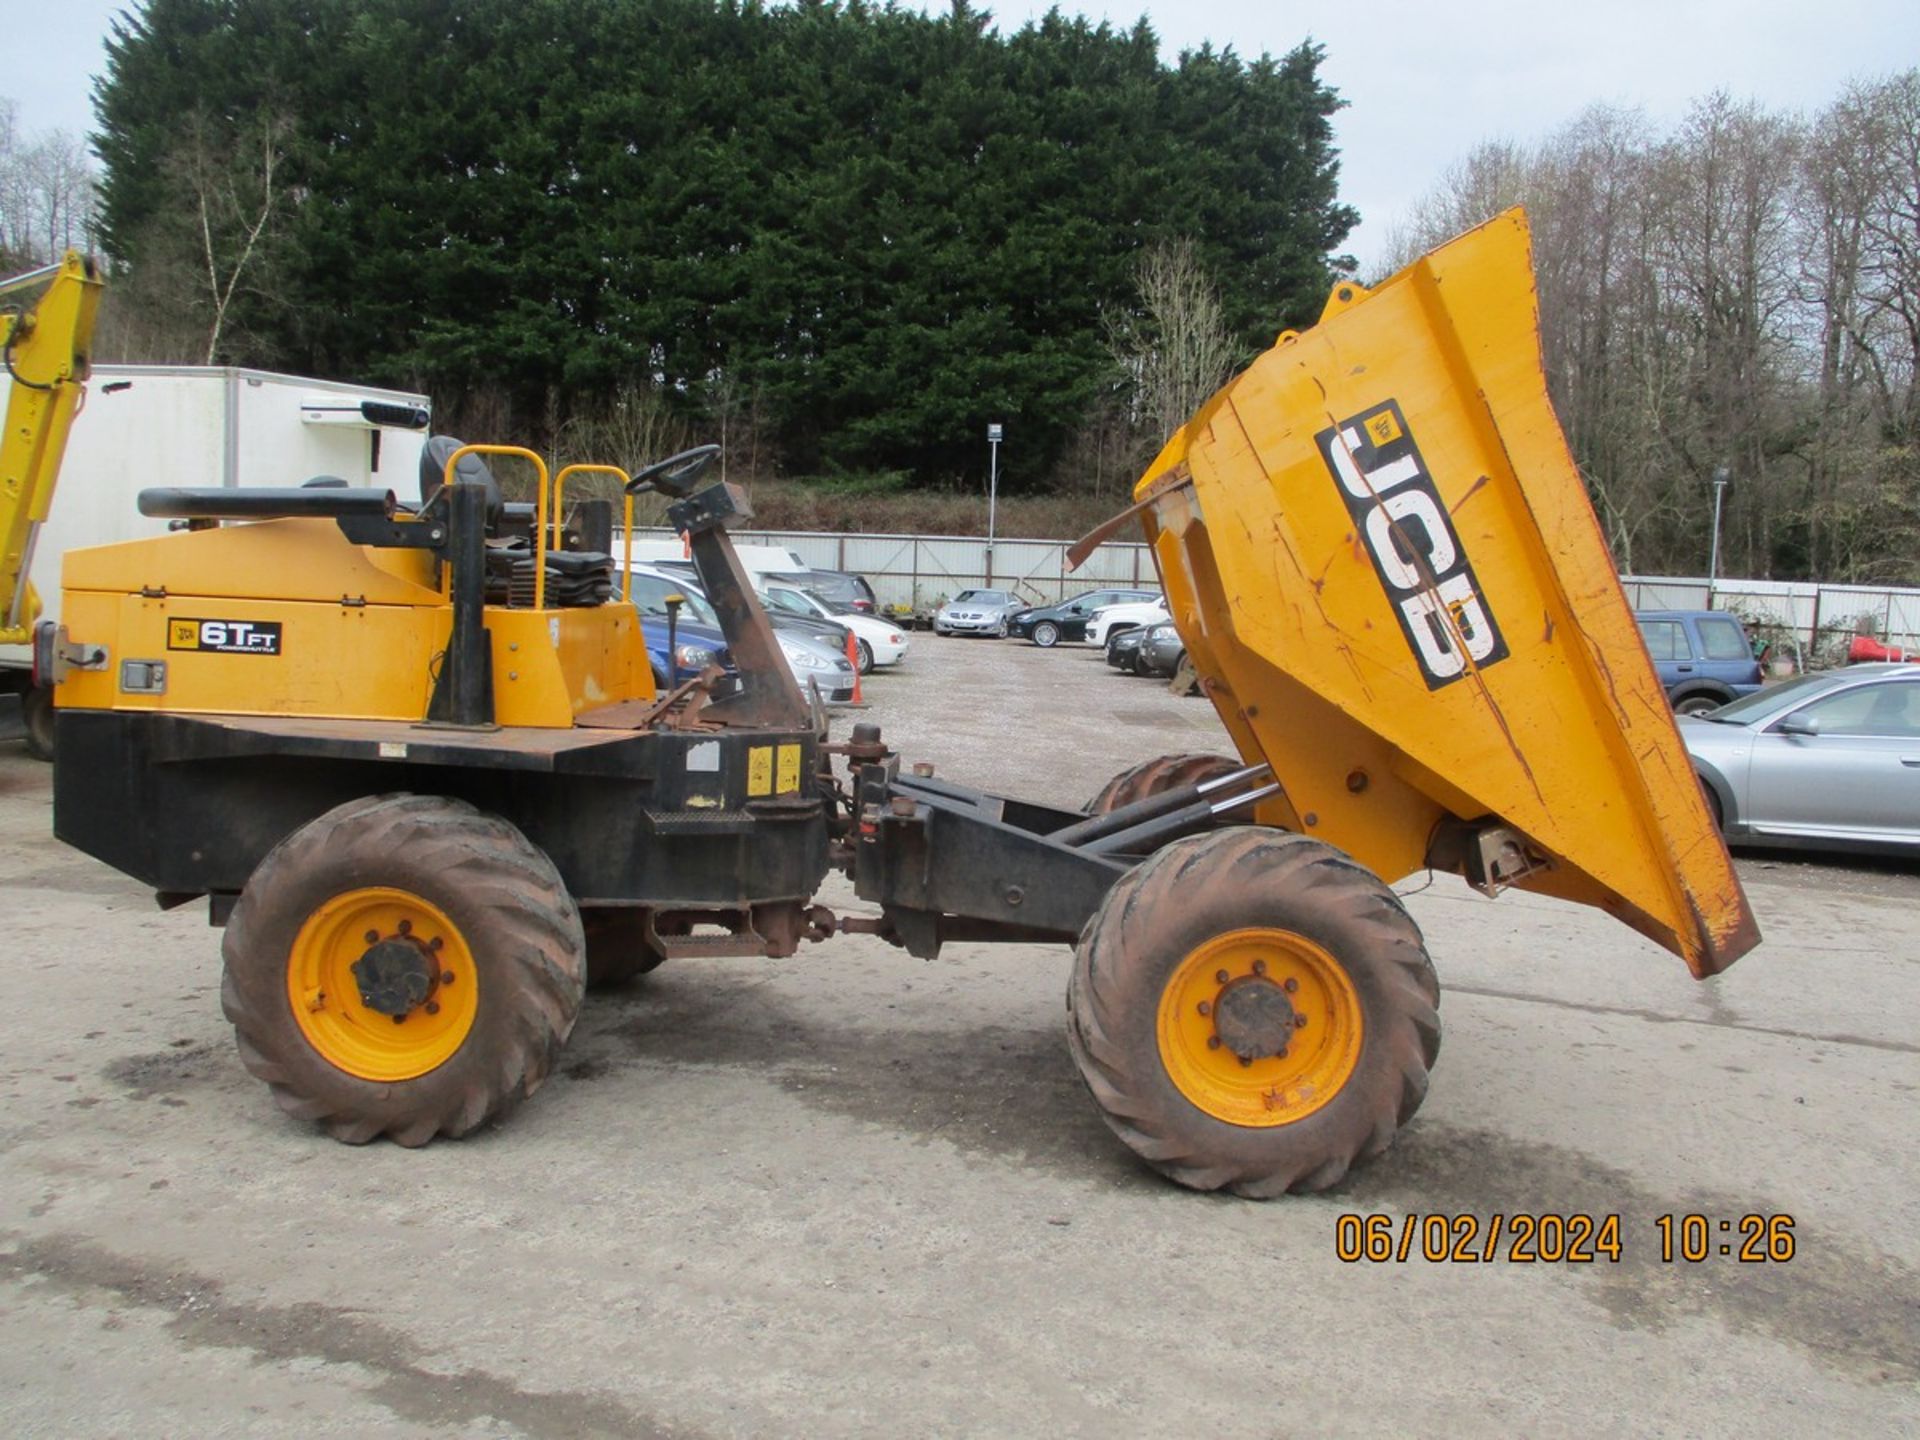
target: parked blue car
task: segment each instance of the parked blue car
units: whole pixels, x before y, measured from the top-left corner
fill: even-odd
[[[639,615],[657,687],[669,688],[697,676],[709,665],[718,664],[731,673],[735,668],[726,639],[708,602],[695,588],[636,568],[630,576],[631,596]],[[668,658],[668,609],[665,599],[672,594],[684,598],[674,630],[675,656]]]
[[[1762,688],[1762,670],[1740,619],[1722,611],[1639,611],[1636,617],[1661,681],[1677,714],[1700,715]]]

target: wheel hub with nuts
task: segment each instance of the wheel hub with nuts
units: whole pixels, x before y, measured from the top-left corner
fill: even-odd
[[[424,945],[410,936],[395,936],[377,940],[350,966],[362,1003],[372,1010],[400,1019],[427,1002],[438,982],[439,966]]]
[[[391,1082],[414,1078],[442,1065],[463,1045],[477,1015],[479,983],[474,959],[457,927],[440,907],[413,892],[387,887],[371,887],[338,894],[312,912],[296,937],[288,959],[288,997],[296,1023],[317,1052],[337,1068],[364,1080]]]
[[[1357,1067],[1364,1029],[1359,996],[1344,967],[1323,947],[1299,933],[1275,928],[1252,928],[1223,933],[1177,960],[1163,987],[1157,1020],[1159,1051],[1168,1077],[1187,1100],[1213,1118],[1236,1125],[1263,1128],[1296,1122],[1333,1100]]]
[[[1258,974],[1228,981],[1212,1008],[1215,1031],[1227,1050],[1243,1061],[1286,1056],[1298,1017],[1284,987]]]

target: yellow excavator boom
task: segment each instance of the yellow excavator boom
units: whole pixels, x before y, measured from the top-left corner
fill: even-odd
[[[34,537],[49,513],[70,428],[82,396],[95,317],[104,285],[95,260],[70,251],[60,262],[0,283],[0,356],[8,381],[5,428],[0,435],[0,643],[28,643],[41,603],[28,578]],[[45,286],[36,303],[26,304],[22,298]]]
[[[1545,390],[1526,216],[1515,209],[1430,254],[1371,290],[1340,284],[1313,329],[1284,336],[1172,438],[1135,490],[1179,629],[1203,684],[1248,762],[1266,760],[1284,787],[1259,818],[1332,842],[1390,881],[1432,865],[1461,870],[1489,892],[1510,884],[1602,907],[1683,957],[1697,976],[1716,973],[1759,941],[1758,929],[1705,802]]]

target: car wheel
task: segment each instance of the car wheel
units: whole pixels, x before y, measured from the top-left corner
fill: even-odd
[[[1060,634],[1059,627],[1052,622],[1042,622],[1035,626],[1032,635],[1033,642],[1043,648],[1051,648],[1059,642]]]
[[[870,643],[859,639],[856,644],[857,668],[862,675],[871,673],[874,667],[874,655]]]
[[[1699,777],[1700,786],[1716,830],[1724,836],[1725,830],[1724,808],[1718,793],[1703,777]]]
[[[1694,694],[1677,701],[1674,708],[1677,714],[1687,716],[1701,715],[1717,709],[1727,702],[1718,696],[1703,694]]]

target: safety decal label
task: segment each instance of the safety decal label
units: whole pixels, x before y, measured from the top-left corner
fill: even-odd
[[[1370,556],[1430,690],[1460,680],[1470,665],[1482,670],[1510,653],[1400,406],[1390,399],[1319,433],[1315,440]]]
[[[171,650],[276,656],[282,653],[282,624],[278,622],[169,618],[167,648]]]

